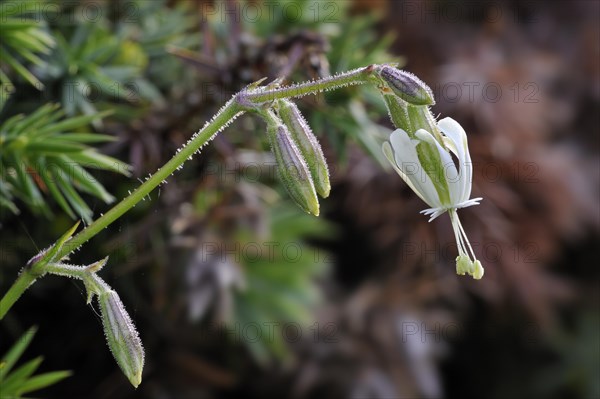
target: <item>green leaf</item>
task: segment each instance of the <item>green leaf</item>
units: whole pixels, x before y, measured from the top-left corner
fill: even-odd
[[[37,22],[30,20],[23,20],[12,18],[4,18],[3,21],[2,29],[6,32],[10,30],[27,30],[31,28],[35,28],[37,26]]]
[[[17,165],[15,169],[17,173],[18,180],[27,197],[32,207],[39,210],[43,208],[45,204],[41,195],[30,174],[25,172],[25,165]]]
[[[3,135],[9,136],[14,134],[18,131],[15,128],[19,122],[25,118],[26,117],[22,114],[18,114],[10,118],[5,122],[3,123],[1,128],[0,131],[1,131]]]
[[[68,180],[63,174],[59,172],[53,171],[52,175],[60,188],[64,195],[67,199],[78,215],[87,223],[91,223],[93,213],[82,198],[75,190]]]
[[[86,147],[80,144],[66,142],[64,141],[54,141],[49,139],[42,141],[34,141],[27,143],[26,150],[28,152],[50,155],[51,154],[63,154],[75,152],[79,152],[83,151]]]
[[[73,218],[77,215],[87,221],[91,220],[92,212],[77,192],[82,190],[106,202],[112,202],[115,198],[83,168],[92,168],[117,172],[129,177],[130,169],[128,165],[111,157],[97,153],[88,143],[103,142],[115,139],[111,136],[78,131],[87,127],[89,123],[111,113],[105,112],[98,114],[63,119],[64,113],[58,104],[46,104],[27,116],[19,115],[10,118],[0,126],[0,169],[5,182],[0,200],[0,206],[5,207],[18,212],[12,199],[17,198],[23,201],[34,211],[51,215],[50,210],[45,201],[46,194],[52,196],[66,213]]]
[[[110,203],[114,201],[114,197],[108,193],[105,189],[97,180],[78,165],[76,163],[68,161],[65,156],[51,157],[51,162],[55,162],[62,171],[73,181],[79,184],[82,189],[95,196],[102,199],[105,203]]]
[[[15,131],[19,133],[33,127],[36,127],[43,124],[48,124],[52,122],[53,115],[58,118],[62,117],[62,112],[58,110],[60,104],[47,104],[37,109],[33,114],[26,117],[22,114],[21,117],[14,126],[10,125],[6,126],[6,129]],[[32,134],[38,133],[37,129],[36,131]]]
[[[79,226],[79,222],[78,222],[73,226],[56,241],[46,252],[43,251],[39,254],[43,255],[38,259],[30,266],[33,267],[41,268],[49,263],[57,260],[56,257],[59,252],[64,244],[69,240]]]
[[[94,115],[88,115],[76,117],[68,118],[61,122],[55,123],[48,126],[37,131],[36,135],[43,135],[47,133],[61,133],[68,132],[79,127],[84,126],[97,119],[100,119],[112,113],[112,111],[105,111]]]
[[[75,214],[74,214],[60,190],[51,176],[51,174],[46,165],[45,160],[40,162],[38,169],[36,169],[41,178],[53,197],[59,205],[72,219],[76,218]]]
[[[116,137],[110,135],[91,133],[65,133],[53,138],[57,141],[63,141],[83,143],[97,143],[113,141],[117,141]]]
[[[37,331],[37,327],[32,327],[24,333],[21,337],[2,358],[0,364],[0,381],[3,381],[8,372],[9,372],[29,345],[34,336]]]
[[[44,388],[54,384],[72,375],[72,371],[55,371],[41,374],[33,377],[27,380],[27,382],[16,392],[20,395],[24,394]]]
[[[29,361],[15,370],[11,373],[7,377],[2,383],[2,392],[14,392],[18,386],[22,386],[25,381],[34,373],[42,362],[43,358],[41,356],[36,358]]]
[[[28,70],[20,63],[14,58],[4,49],[2,49],[2,53],[4,53],[4,61],[9,65],[26,80],[32,85],[38,89],[38,90],[42,90],[44,87],[43,83]]]
[[[69,154],[69,158],[89,168],[102,169],[112,171],[127,176],[131,176],[131,167],[127,164],[116,159],[99,153],[93,150],[88,150],[79,153]]]

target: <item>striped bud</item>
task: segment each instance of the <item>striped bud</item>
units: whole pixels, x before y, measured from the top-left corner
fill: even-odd
[[[269,138],[277,164],[278,174],[290,196],[304,211],[319,216],[319,205],[313,181],[310,174],[308,167],[298,148],[292,139],[291,135],[287,127],[280,122],[273,114],[269,112],[267,120],[268,125],[267,130]]]
[[[379,71],[380,76],[394,93],[399,97],[410,104],[419,106],[432,105],[435,103],[434,97],[430,88],[422,81],[414,75],[408,72],[404,71],[388,66],[383,66]]]
[[[104,330],[108,345],[117,363],[132,385],[137,388],[142,379],[142,373],[144,362],[144,351],[140,339],[132,321],[118,295],[114,290],[109,289],[98,296]]]
[[[295,103],[287,100],[282,100],[278,102],[279,110],[279,115],[289,131],[300,152],[306,161],[308,167],[314,182],[315,189],[320,196],[324,198],[328,197],[331,189],[327,164],[320,145]]]

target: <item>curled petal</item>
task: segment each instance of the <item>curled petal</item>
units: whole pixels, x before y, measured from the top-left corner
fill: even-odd
[[[437,193],[431,179],[423,169],[416,150],[417,140],[412,140],[405,131],[398,129],[390,135],[390,144],[384,147],[384,153],[402,178],[421,199],[431,207],[439,207],[441,204]]]
[[[472,164],[468,146],[467,136],[466,133],[460,124],[451,118],[447,117],[438,122],[438,127],[453,144],[450,148],[454,150],[459,162],[460,174],[460,195],[457,202],[467,201],[470,196],[472,183]]]

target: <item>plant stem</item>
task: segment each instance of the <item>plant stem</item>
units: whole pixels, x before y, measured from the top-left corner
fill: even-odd
[[[134,191],[102,216],[89,225],[79,233],[67,241],[57,253],[56,258],[59,261],[77,249],[132,208],[179,168],[217,134],[231,123],[236,117],[249,110],[259,107],[263,103],[280,99],[298,97],[352,85],[367,83],[376,66],[368,66],[327,78],[281,88],[268,89],[264,88],[250,89],[241,92],[235,96],[182,148],[163,166]],[[33,267],[25,268],[0,301],[0,321],[23,293],[36,279],[50,270],[38,270]],[[72,277],[82,278],[75,272]],[[63,267],[62,271],[67,272]]]
[[[73,278],[75,278],[83,281],[88,291],[88,298],[91,298],[91,294],[99,295],[110,290],[110,287],[94,272],[89,271],[87,267],[83,266],[77,266],[62,264],[49,263],[45,268],[46,272],[51,274]]]
[[[0,301],[0,320],[2,320],[5,315],[8,311],[20,297],[23,293],[37,278],[35,275],[28,270],[21,273],[13,284],[9,289],[4,295]]]
[[[132,208],[167,178],[216,134],[225,127],[243,111],[237,102],[231,100],[176,154],[162,167],[127,197],[64,244],[56,256],[59,260],[70,254]],[[45,271],[37,271],[35,267],[25,268],[0,301],[0,321],[23,293],[39,276],[43,275]]]
[[[234,119],[243,112],[239,105],[235,101],[231,100],[183,147],[164,165],[160,168],[140,186],[127,197],[67,242],[59,252],[56,258],[61,259],[74,251],[132,208],[166,179],[179,168],[220,131],[224,128]]]
[[[340,88],[351,85],[363,84],[369,82],[369,77],[373,72],[375,66],[368,66],[334,76],[328,77],[315,81],[298,84],[286,87],[249,93],[246,98],[255,103],[271,101],[279,99],[299,97],[306,95]]]

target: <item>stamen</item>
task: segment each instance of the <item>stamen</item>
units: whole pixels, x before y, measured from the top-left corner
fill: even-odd
[[[458,225],[460,229],[460,231],[468,245],[468,247],[472,256],[472,260],[475,261],[476,259],[476,257],[470,243],[466,234],[458,217],[457,215],[457,217]]]
[[[459,253],[459,256],[465,255],[469,258],[468,252],[464,243],[463,238],[460,227],[460,222],[457,215],[455,210],[451,210],[449,213],[451,220],[452,225]]]

